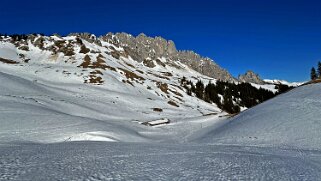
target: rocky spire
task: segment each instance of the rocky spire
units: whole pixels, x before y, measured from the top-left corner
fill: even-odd
[[[243,75],[239,75],[238,79],[239,79],[240,82],[246,82],[258,84],[264,84],[264,82],[260,77],[259,75],[250,70],[248,71]]]

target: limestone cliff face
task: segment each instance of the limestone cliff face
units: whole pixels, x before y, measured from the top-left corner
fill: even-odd
[[[264,82],[260,77],[260,76],[252,71],[247,71],[244,75],[240,75],[238,79],[239,79],[240,82],[246,82],[258,84],[264,84]]]
[[[100,37],[101,39],[124,49],[128,55],[138,62],[143,62],[148,59],[149,60],[156,60],[162,58],[166,59],[165,65],[174,66],[179,62],[188,65],[190,68],[207,76],[225,81],[237,81],[229,72],[222,68],[209,58],[203,57],[196,53],[192,51],[181,51],[177,50],[174,42],[170,40],[166,40],[161,37],[154,37],[156,38],[149,37],[144,34],[140,34],[136,37],[126,33],[115,33],[117,34],[108,33],[107,35]]]
[[[213,61],[212,59],[204,57],[192,51],[183,51],[177,50],[174,42],[170,40],[167,40],[161,37],[149,37],[142,33],[137,36],[136,37],[126,33],[109,33],[103,36],[97,37],[95,35],[88,33],[71,33],[66,37],[76,37],[76,42],[62,40],[57,36],[28,35],[27,37],[18,37],[19,40],[10,39],[19,49],[28,49],[28,41],[32,42],[34,45],[42,50],[51,51],[56,54],[60,52],[67,56],[72,56],[78,53],[78,52],[73,51],[75,47],[80,46],[81,48],[80,52],[85,53],[89,51],[83,44],[82,39],[96,46],[107,46],[114,51],[111,52],[114,58],[118,59],[122,56],[126,57],[130,56],[134,60],[143,63],[146,67],[154,68],[157,64],[163,66],[172,66],[178,68],[182,68],[181,62],[194,70],[204,75],[224,81],[237,81],[228,71],[222,68]],[[45,43],[49,41],[51,42],[50,46]],[[105,44],[107,41],[108,45]]]

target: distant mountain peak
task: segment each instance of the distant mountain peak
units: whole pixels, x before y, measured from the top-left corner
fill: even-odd
[[[257,73],[254,72],[250,70],[248,70],[245,74],[241,75],[240,74],[238,78],[239,80],[239,81],[243,82],[247,82],[251,83],[260,84],[260,85],[264,84],[264,82]]]

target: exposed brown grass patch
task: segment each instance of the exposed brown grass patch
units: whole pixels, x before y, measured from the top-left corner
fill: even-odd
[[[96,61],[92,63],[92,68],[97,68],[106,69],[107,64],[106,66],[105,61],[103,58],[106,58],[104,57],[100,54],[99,54],[96,59]]]
[[[135,80],[139,80],[143,81],[146,79],[136,74],[135,73],[125,69],[121,68],[118,68],[123,71],[127,79]]]
[[[159,65],[163,66],[164,68],[166,66],[165,63],[163,63],[160,59],[156,59],[156,63]]]
[[[100,85],[104,83],[103,79],[100,77],[98,77],[94,75],[89,75],[89,80],[85,80],[85,83],[95,84]]]
[[[104,74],[100,71],[98,70],[97,70],[93,71],[89,73],[92,74],[99,75],[97,74],[102,75]]]
[[[127,58],[129,57],[128,53],[125,51],[120,51],[116,50],[113,46],[110,46],[105,48],[109,48],[111,51],[112,52],[106,54],[109,54],[116,59],[120,59],[121,56]]]
[[[150,68],[154,68],[156,66],[153,61],[149,59],[145,59],[144,61],[143,59],[143,64],[148,67]]]
[[[113,51],[117,51],[116,50],[113,46],[110,46],[105,48],[108,48]]]
[[[125,62],[126,65],[132,68],[135,68],[133,65],[127,62]]]
[[[164,76],[172,77],[174,75],[172,73],[168,72],[161,72],[163,75]]]
[[[150,74],[156,77],[167,80],[171,80],[169,78],[164,76],[160,75],[150,72],[147,72]]]
[[[54,42],[54,47],[50,47],[53,48],[53,52],[55,53],[60,52],[64,53],[65,56],[71,56],[75,55],[73,48],[73,46],[69,40],[67,44],[65,40],[59,40]]]
[[[168,104],[173,106],[176,107],[180,107],[173,101],[171,100],[167,102]]]
[[[135,70],[141,74],[144,74],[144,72],[140,70],[137,69]]]
[[[75,55],[75,53],[73,47],[73,46],[70,41],[60,40],[58,40],[54,42],[54,46],[49,47],[48,49],[53,51],[55,55],[56,54],[59,52],[63,53],[66,56],[71,56]]]
[[[0,62],[2,62],[8,64],[17,64],[19,63],[13,60],[7,59],[5,59],[0,57]]]
[[[129,84],[134,87],[133,83],[131,81],[127,80],[122,80],[122,82],[126,84],[126,83]]]
[[[34,45],[42,50],[44,50],[44,43],[45,39],[42,37],[38,37],[40,38],[36,38],[38,39],[34,41]]]
[[[65,41],[66,40],[58,40],[54,42],[54,45],[60,49],[60,48],[64,47]]]
[[[104,70],[108,69],[116,72],[116,68],[106,65],[106,63],[104,59],[105,57],[100,54],[97,57],[96,61],[95,62],[91,62],[91,60],[89,56],[90,55],[86,55],[84,59],[84,62],[80,65],[77,67],[88,68],[95,69],[99,68]]]
[[[81,53],[86,54],[90,52],[90,49],[88,48],[84,45],[82,45],[79,53]]]
[[[85,83],[95,84],[97,85],[101,85],[105,82],[104,81],[99,75],[103,75],[103,73],[101,71],[97,70],[90,72],[89,78],[86,80],[85,79]]]
[[[117,51],[111,51],[110,53],[112,57],[114,57],[116,59],[120,59],[120,53]]]
[[[163,109],[159,108],[153,108],[153,111],[156,112],[163,112]]]
[[[74,52],[73,49],[67,47],[67,48],[61,50],[64,54],[66,56],[72,56],[76,54]]]
[[[89,68],[90,64],[91,64],[91,60],[89,56],[87,54],[84,58],[84,60],[82,64],[77,67],[80,67],[85,68]]]
[[[156,83],[156,84],[159,89],[163,92],[167,94],[168,94],[168,84],[159,82]]]
[[[29,47],[25,45],[23,46],[21,46],[17,49],[25,51],[29,51]]]
[[[77,36],[76,41],[77,43],[81,45],[83,45],[83,44],[82,40],[78,37]]]
[[[313,80],[310,80],[310,81],[303,84],[304,85],[312,84],[321,83],[321,78]]]

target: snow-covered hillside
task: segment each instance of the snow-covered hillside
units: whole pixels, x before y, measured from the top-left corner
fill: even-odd
[[[67,83],[50,81],[50,79],[55,80],[60,77],[52,77],[47,80],[31,79],[23,69],[27,67],[1,65],[0,88],[1,92],[0,99],[1,120],[0,137],[0,142],[20,141],[48,143],[65,141],[84,140],[121,141],[127,142],[146,141],[148,137],[154,138],[153,141],[160,139],[172,139],[179,140],[181,136],[191,134],[187,129],[192,132],[206,125],[201,123],[195,122],[195,117],[199,117],[203,119],[216,118],[227,114],[220,111],[217,107],[185,95],[184,104],[179,104],[179,107],[170,105],[164,97],[159,96],[152,91],[150,92],[143,88],[139,89],[134,89],[129,86],[119,87],[118,91],[112,86],[98,86],[79,83]],[[151,121],[160,118],[167,118],[171,120],[171,124],[165,127],[153,128],[139,124],[139,122]],[[182,135],[177,135],[181,127],[184,127]],[[110,78],[110,85],[118,85],[117,80],[113,83]],[[210,116],[203,116],[207,113],[215,114]],[[161,111],[153,109],[158,107]],[[193,118],[193,121],[187,121]],[[173,131],[174,127],[178,128]]]
[[[203,141],[208,143],[219,144],[248,145],[255,145],[275,147],[281,147],[305,149],[321,149],[321,113],[320,109],[321,105],[321,100],[320,96],[321,84],[309,84],[295,89],[285,94],[281,95],[244,112],[241,114],[229,120],[229,123],[218,129],[213,129],[204,134]]]
[[[198,130],[227,118],[228,114],[217,107],[217,105],[208,103],[192,95],[188,95],[182,86],[181,81],[183,77],[195,83],[199,80],[203,81],[205,85],[209,82],[215,83],[216,79],[203,75],[180,62],[163,57],[159,57],[155,59],[147,59],[141,62],[133,59],[126,49],[116,43],[112,44],[110,39],[91,37],[83,37],[79,35],[62,37],[54,35],[50,36],[30,35],[26,37],[1,37],[0,46],[0,72],[1,76],[0,95],[0,105],[2,109],[0,116],[2,123],[0,140],[13,141],[51,142],[91,140],[118,141],[134,142],[139,141],[145,141],[151,138],[155,140],[174,140],[180,142]],[[145,127],[142,123],[159,119],[169,119],[171,123],[158,129]],[[262,87],[276,92],[275,86]],[[252,84],[257,87],[262,86]]]
[[[7,40],[0,43],[0,57],[4,60],[8,60],[16,63],[0,62],[0,99],[1,115],[0,140],[5,142],[20,141],[48,143],[54,142],[87,140],[106,141],[140,142],[150,140],[156,141],[171,140],[179,141],[189,135],[208,124],[212,124],[213,121],[203,122],[188,121],[192,118],[198,118],[208,120],[210,116],[216,120],[228,114],[221,111],[216,105],[207,103],[195,97],[187,95],[180,85],[180,78],[185,77],[193,81],[201,79],[205,82],[210,80],[214,82],[216,80],[203,75],[178,62],[175,66],[162,66],[157,64],[152,68],[126,57],[115,58],[111,52],[118,48],[105,42],[101,43],[106,46],[99,46],[81,39],[81,43],[89,50],[85,53],[78,53],[73,56],[66,56],[62,53],[54,53],[48,50],[43,50],[28,42],[28,51],[21,50]],[[81,48],[76,37],[37,37],[44,38],[44,48],[58,41],[72,42],[74,52],[79,52]],[[168,119],[172,122],[165,127],[151,128],[140,123],[164,118]],[[168,60],[160,59],[165,62]],[[27,64],[24,60],[28,60]]]
[[[278,80],[264,79],[264,82],[270,84],[274,84],[278,85],[276,84],[281,84],[289,86],[296,87],[303,85],[305,82],[290,82],[283,80]]]
[[[320,112],[321,100],[319,96],[320,85],[308,85],[297,88],[229,119],[230,115],[218,108],[216,104],[210,104],[186,93],[180,82],[183,76],[194,82],[201,80],[205,83],[218,83],[216,79],[201,74],[181,62],[160,57],[139,62],[127,55],[125,49],[100,39],[99,43],[74,36],[61,37],[57,36],[46,37],[35,36],[16,45],[11,39],[2,37],[0,44],[0,180],[318,180],[321,176],[321,165]],[[275,85],[261,85],[251,84],[256,87],[276,91]]]

